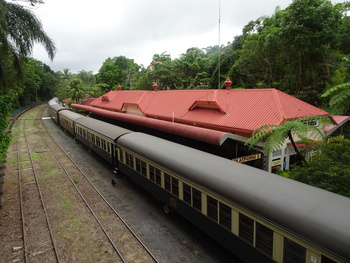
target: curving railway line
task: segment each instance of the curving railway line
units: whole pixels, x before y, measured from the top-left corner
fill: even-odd
[[[56,142],[42,124],[41,115],[46,106],[39,106],[37,111],[30,111],[22,115],[14,125],[22,125],[21,132],[17,134],[17,139],[19,194],[21,202],[21,213],[23,232],[23,254],[24,262],[54,262],[67,261],[67,256],[65,252],[65,248],[60,241],[63,237],[62,228],[59,223],[62,216],[58,212],[68,213],[62,207],[58,210],[59,203],[51,196],[57,194],[57,199],[62,199],[62,194],[54,193],[54,189],[63,185],[70,186],[68,190],[76,192],[76,204],[83,203],[79,208],[80,211],[70,211],[72,218],[83,211],[89,212],[91,216],[87,224],[96,231],[100,232],[104,236],[103,249],[107,251],[114,251],[110,255],[110,260],[117,262],[159,262],[156,258],[121,216],[98,190],[91,180]],[[43,166],[41,161],[45,158],[45,162],[50,162],[51,169]],[[42,184],[46,184],[45,189],[51,189],[51,192],[47,190],[43,191],[40,190]],[[34,122],[31,129],[27,128],[29,121]],[[39,144],[37,139],[33,139],[36,135],[41,138]],[[35,206],[36,213],[27,212],[32,210]],[[94,250],[94,248],[87,247],[86,250]],[[77,257],[77,253],[73,253],[73,258]],[[89,223],[93,217],[94,223]],[[85,221],[80,225],[86,225]]]
[[[57,249],[54,238],[53,239],[52,229],[46,209],[46,207],[38,177],[39,177],[33,158],[34,158],[29,144],[27,124],[27,120],[32,120],[41,114],[41,110],[37,116],[33,116],[33,112],[29,111],[22,116],[17,122],[17,125],[21,125],[20,133],[17,136],[17,141],[16,145],[17,151],[17,162],[18,184],[20,207],[22,228],[23,250],[24,262],[31,262],[36,255],[40,254],[41,260],[49,262],[60,262]],[[32,207],[36,208],[34,214]]]

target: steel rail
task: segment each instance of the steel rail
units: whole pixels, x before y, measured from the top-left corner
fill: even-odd
[[[23,198],[22,191],[21,174],[20,155],[19,150],[18,141],[16,142],[17,150],[17,158],[18,176],[19,195],[20,207],[20,212],[22,228],[23,249],[24,253],[23,252],[24,261],[25,263],[28,262],[27,251],[26,235],[25,232],[24,215]]]
[[[41,188],[38,180],[37,175],[29,145],[25,131],[25,128],[26,122],[24,122],[23,127],[23,135],[31,165],[34,179],[36,184],[39,195],[40,202],[44,212],[46,224],[47,224],[48,229],[53,249],[57,263],[61,262],[60,261],[57,248],[55,242],[52,231],[46,208],[41,190]],[[23,237],[25,241],[24,215],[23,202],[22,191],[22,187],[20,187],[21,194],[20,195],[22,219],[22,225]],[[28,262],[27,246],[25,243],[24,254],[24,258],[25,262]],[[46,108],[42,107],[42,109],[38,112],[37,116],[41,116],[43,111]],[[19,156],[19,151],[18,154],[18,160],[20,159]],[[19,167],[19,175],[20,173],[20,166]],[[21,164],[19,162],[18,165],[20,165]],[[18,144],[17,142],[17,146],[18,148]],[[19,176],[19,180],[21,179]],[[26,243],[26,241],[23,242]]]
[[[131,228],[121,216],[106,199],[101,193],[95,186],[88,177],[75,162],[63,148],[59,144],[51,134],[47,130],[45,126],[41,123],[44,129],[49,136],[52,140],[61,150],[64,154],[73,164],[81,173],[85,179],[86,179],[96,192],[104,201],[108,206],[120,220],[124,225],[137,240],[139,243],[153,260],[154,262],[159,263],[159,262],[156,258],[152,253],[141,240]],[[42,137],[45,141],[58,162],[59,162],[61,166],[81,197],[87,206],[90,211],[93,215],[112,245],[115,249],[119,256],[120,255],[123,262],[126,262],[110,237],[100,221],[90,207],[80,191],[77,187],[74,181],[70,176],[67,170],[63,166],[63,165],[56,154],[48,144],[44,136]],[[43,135],[41,131],[39,132]]]

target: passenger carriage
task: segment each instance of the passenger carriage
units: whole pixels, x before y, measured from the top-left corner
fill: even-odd
[[[53,98],[55,99],[50,100],[48,104],[49,108],[49,114],[52,120],[53,119],[58,125],[60,120],[59,117],[59,112],[63,110],[68,110],[70,109],[66,108],[58,103],[58,99],[57,98]]]
[[[165,210],[173,209],[186,218],[235,254],[248,262],[314,262],[319,263],[348,262],[350,258],[350,199],[304,184],[273,174],[174,143],[141,133],[131,133],[123,136],[117,141],[118,147],[119,169],[145,188],[164,203]]]
[[[110,163],[113,164],[115,163],[114,156],[116,156],[115,151],[115,143],[118,138],[123,135],[131,131],[105,122],[88,117],[83,117],[75,120],[75,137],[84,144],[90,149],[95,152]]]
[[[49,102],[50,111],[60,111],[59,115],[67,117],[67,122],[62,120],[61,125],[72,126],[68,121],[73,121],[75,137],[85,145],[142,186],[163,202],[165,212],[176,211],[232,252],[247,262],[268,262],[321,263],[350,262],[350,199],[270,173],[181,145],[142,133],[134,132],[94,119],[73,114],[61,110],[66,109],[53,100]]]
[[[59,121],[61,126],[67,131],[74,136],[75,134],[75,128],[74,130],[76,120],[80,118],[84,118],[85,117],[80,114],[76,113],[69,110],[64,110],[66,111],[61,111],[58,113],[59,117]]]

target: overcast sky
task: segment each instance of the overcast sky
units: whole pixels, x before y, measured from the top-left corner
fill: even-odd
[[[45,4],[36,7],[33,11],[43,23],[44,30],[55,42],[57,49],[57,53],[52,63],[48,58],[47,53],[38,43],[35,47],[33,57],[49,65],[53,71],[62,71],[64,67],[75,73],[83,70],[97,72],[108,57],[124,56],[133,60],[138,64],[147,67],[150,63],[154,54],[169,53],[172,59],[177,58],[189,48],[194,47],[203,48],[219,44],[219,2],[220,4],[220,44],[226,44],[233,41],[234,36],[240,35],[243,27],[250,21],[266,15],[271,16],[274,12],[277,5],[283,9],[292,3],[292,0],[179,0],[58,0],[44,0]]]

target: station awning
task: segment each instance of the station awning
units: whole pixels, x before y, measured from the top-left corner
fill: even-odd
[[[118,120],[124,122],[130,123],[149,128],[172,134],[178,135],[184,137],[200,141],[219,146],[223,144],[227,139],[239,140],[237,135],[220,131],[203,128],[177,123],[160,120],[139,116],[127,114],[105,110],[98,108],[77,104],[71,104],[72,108],[80,109],[101,116],[112,119]]]

